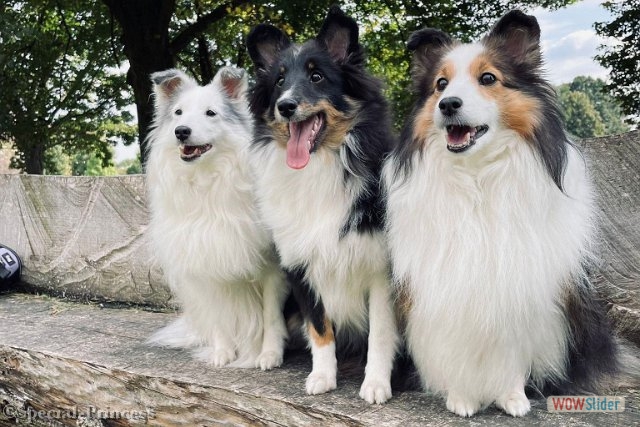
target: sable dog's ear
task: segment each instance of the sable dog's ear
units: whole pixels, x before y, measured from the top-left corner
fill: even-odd
[[[326,46],[332,59],[336,62],[344,62],[350,54],[358,49],[358,26],[355,20],[346,15],[338,6],[332,6],[315,40]]]
[[[440,30],[429,28],[424,28],[411,34],[407,46],[409,50],[413,51],[413,55],[412,70],[414,74],[414,80],[421,80],[420,77],[428,71],[433,69],[437,64],[442,56],[444,51],[454,42],[449,35]]]
[[[483,43],[494,46],[498,51],[503,52],[514,60],[515,64],[528,64],[537,65],[541,63],[540,40],[540,28],[535,16],[527,15],[520,11],[514,10],[504,15],[495,25],[488,35],[483,39]]]
[[[270,68],[279,52],[289,47],[291,43],[287,36],[280,29],[268,24],[258,24],[249,34],[246,41],[248,52],[254,64],[257,71],[264,71]]]

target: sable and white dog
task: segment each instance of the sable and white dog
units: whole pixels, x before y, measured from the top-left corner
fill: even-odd
[[[398,147],[385,166],[384,174],[388,197],[388,234],[394,273],[405,309],[407,345],[426,388],[444,394],[448,410],[467,417],[493,402],[509,414],[522,417],[531,408],[525,393],[525,384],[558,393],[592,390],[597,381],[616,369],[616,345],[585,269],[591,260],[595,217],[594,192],[586,170],[586,161],[567,139],[553,89],[542,77],[538,25],[535,18],[516,11],[506,14],[480,42],[463,45],[437,29],[424,29],[413,34],[408,47],[414,51],[413,77],[418,99]]]
[[[368,346],[365,377],[359,393],[369,403],[382,403],[391,397],[390,377],[397,344],[397,338],[389,278],[389,263],[383,227],[384,205],[380,189],[380,175],[384,156],[389,153],[394,142],[387,108],[379,82],[367,73],[364,66],[364,52],[358,41],[358,25],[337,7],[332,7],[317,37],[302,44],[294,44],[277,28],[264,24],[258,26],[248,35],[247,46],[256,67],[256,83],[251,96],[251,107],[257,121],[256,138],[254,148],[260,176],[257,181],[261,212],[273,235],[284,268],[302,312],[313,360],[312,370],[306,381],[307,394],[320,394],[336,388],[337,364],[336,349],[350,345],[364,349]]]
[[[281,365],[287,332],[282,314],[282,307],[288,291],[277,261],[269,235],[259,222],[247,151],[252,137],[253,125],[246,98],[247,78],[243,70],[226,67],[219,70],[211,84],[201,86],[183,72],[174,69],[152,74],[155,96],[155,116],[154,127],[149,136],[150,148],[147,170],[151,217],[150,232],[154,253],[183,312],[180,318],[154,335],[150,340],[157,344],[175,347],[193,348],[198,357],[218,367],[225,365],[269,369]]]

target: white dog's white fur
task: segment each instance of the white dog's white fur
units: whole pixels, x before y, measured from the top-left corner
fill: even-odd
[[[564,194],[553,181],[532,145],[517,133],[503,125],[499,106],[494,99],[479,92],[477,80],[466,73],[470,63],[484,50],[480,44],[456,47],[445,57],[457,73],[437,99],[456,96],[464,102],[460,112],[463,122],[488,124],[490,130],[463,154],[447,151],[446,135],[437,101],[433,105],[433,125],[424,137],[422,150],[415,150],[410,161],[410,173],[398,173],[394,158],[387,164],[384,173],[388,194],[388,235],[395,279],[410,300],[405,334],[410,352],[426,388],[446,395],[448,410],[467,417],[494,402],[508,413],[518,417],[527,413],[531,406],[523,390],[527,379],[564,378],[569,339],[568,324],[561,306],[565,290],[584,275],[583,263],[590,255],[594,218],[593,190],[586,173],[584,159],[572,146],[568,147],[567,167],[563,177]]]
[[[210,84],[202,87],[181,71],[171,70],[153,74],[156,108],[155,122],[149,138],[150,148],[147,171],[151,217],[150,232],[154,253],[182,310],[181,318],[154,335],[151,341],[157,344],[175,347],[193,348],[198,357],[216,366],[226,365],[269,369],[281,365],[287,332],[282,314],[282,308],[287,291],[268,233],[261,225],[255,203],[253,181],[248,156],[248,149],[252,136],[252,121],[246,100],[247,80],[244,71],[225,67],[220,70]],[[178,126],[185,126],[190,132],[185,144],[202,147],[210,143],[211,149],[192,161],[183,161],[175,131]]]

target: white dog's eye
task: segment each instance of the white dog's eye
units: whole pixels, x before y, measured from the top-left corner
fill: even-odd
[[[212,117],[216,115],[216,114],[212,109],[211,111],[210,109],[206,111],[206,115],[210,117]]]
[[[175,112],[175,115],[182,115],[182,111],[181,109],[177,109]]]

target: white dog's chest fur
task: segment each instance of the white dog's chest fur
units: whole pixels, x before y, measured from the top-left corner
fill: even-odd
[[[328,315],[337,327],[347,324],[361,330],[366,327],[368,289],[374,276],[378,281],[387,275],[387,259],[382,232],[358,234],[353,231],[341,238],[340,233],[347,220],[355,193],[345,188],[343,167],[338,157],[314,155],[308,165],[302,170],[292,170],[286,166],[283,150],[272,145],[258,149],[257,155],[262,156],[263,173],[259,179],[258,195],[264,219],[271,230],[278,249],[282,264],[287,267],[307,266],[307,278],[312,286],[320,295]]]
[[[176,155],[160,155],[159,150],[176,150],[176,147],[158,147],[155,158],[149,160],[155,164],[149,171],[152,213],[152,237],[159,243],[155,245],[159,261],[164,265],[171,264],[167,272],[175,276],[179,284],[180,277],[191,276],[201,280],[206,277],[217,283],[233,282],[244,279],[252,280],[264,263],[263,258],[269,247],[267,234],[259,224],[257,210],[252,200],[250,176],[237,149],[233,150],[229,147],[217,147],[208,155],[217,156],[217,160],[209,165],[202,164],[194,165],[185,163]],[[174,262],[176,257],[189,260],[189,262]]]
[[[562,296],[562,284],[581,273],[581,265],[591,237],[591,189],[585,177],[582,159],[571,148],[565,182],[566,195],[561,193],[538,162],[530,148],[520,141],[512,145],[511,153],[498,154],[485,166],[464,164],[434,142],[422,156],[416,153],[412,170],[404,184],[391,184],[389,166],[385,171],[386,183],[392,186],[388,202],[389,239],[395,279],[406,284],[412,299],[407,332],[411,337],[412,349],[428,385],[440,391],[447,386],[463,387],[477,375],[477,370],[500,372],[515,372],[538,368],[553,371],[562,369],[566,345],[563,314],[557,305]],[[448,365],[456,372],[439,369]],[[488,383],[478,389],[493,387]]]

